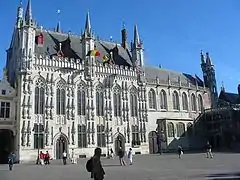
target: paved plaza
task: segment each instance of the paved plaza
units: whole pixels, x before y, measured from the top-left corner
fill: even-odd
[[[203,179],[219,180],[222,179],[226,180],[235,179],[240,179],[240,154],[222,153],[216,153],[214,159],[209,159],[205,158],[205,154],[184,154],[182,159],[178,159],[176,155],[172,154],[158,155],[139,155],[134,157],[134,165],[123,167],[119,166],[117,158],[113,160],[103,158],[102,161],[106,174],[105,180],[168,180]],[[74,165],[71,164],[64,166],[59,161],[55,161],[49,166],[42,167],[37,165],[27,164],[16,165],[12,172],[8,171],[7,165],[0,165],[0,180],[76,180],[90,180],[90,174],[86,171],[85,166],[87,159],[81,159],[78,164]]]

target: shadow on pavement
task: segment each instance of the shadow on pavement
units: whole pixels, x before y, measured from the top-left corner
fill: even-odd
[[[117,164],[104,164],[101,166],[106,167],[118,167],[122,165]]]
[[[220,173],[208,175],[206,176],[208,179],[215,180],[229,180],[240,179],[240,174],[239,172],[237,173]]]

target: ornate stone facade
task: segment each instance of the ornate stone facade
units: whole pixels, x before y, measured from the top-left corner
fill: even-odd
[[[24,161],[36,159],[38,150],[49,151],[54,158],[60,158],[63,151],[74,149],[76,154],[80,156],[91,156],[95,147],[101,146],[105,155],[111,147],[115,152],[120,146],[126,149],[132,147],[135,153],[156,153],[156,145],[166,150],[174,149],[180,144],[185,148],[190,148],[189,137],[185,132],[192,126],[195,120],[204,108],[211,106],[209,91],[204,85],[203,81],[196,77],[185,74],[172,72],[161,68],[144,66],[143,44],[139,37],[136,25],[134,29],[134,40],[129,50],[127,46],[126,29],[122,29],[123,43],[119,44],[100,40],[92,34],[89,14],[87,15],[85,29],[81,37],[60,32],[60,27],[54,32],[36,26],[32,20],[30,4],[27,9],[28,16],[22,18],[22,13],[18,13],[18,20],[12,42],[8,52],[7,65],[9,81],[15,86],[19,100],[17,108],[19,112],[17,118],[20,125],[16,130],[20,141],[19,148],[19,154],[20,160]],[[99,51],[101,55],[108,54],[115,64],[102,64],[102,58],[86,54],[94,50]],[[22,12],[22,6],[18,10]]]

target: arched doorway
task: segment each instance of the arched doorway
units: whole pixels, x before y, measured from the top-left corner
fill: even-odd
[[[64,152],[68,153],[68,143],[67,139],[64,135],[60,135],[60,136],[56,141],[56,146],[55,144],[56,148],[55,146],[56,159],[62,159],[63,152],[66,151]]]
[[[155,131],[151,131],[148,136],[149,140],[149,153],[152,154],[158,153],[158,145],[157,132]]]
[[[0,129],[0,164],[7,164],[8,162],[8,157],[9,153],[14,152],[14,139],[13,132],[11,130],[5,129]]]
[[[122,134],[118,134],[118,135],[115,139],[115,154],[118,155],[118,152],[120,148],[121,147],[124,152],[125,150],[125,139],[123,135]]]

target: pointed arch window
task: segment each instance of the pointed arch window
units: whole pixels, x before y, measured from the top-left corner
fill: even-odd
[[[97,87],[96,90],[96,115],[99,116],[104,116],[104,95],[103,88],[101,87]]]
[[[97,146],[102,147],[106,147],[106,139],[105,130],[105,126],[103,125],[97,125]]]
[[[140,142],[139,131],[139,126],[135,125],[132,125],[132,144],[133,148],[135,146],[137,146],[141,144]]]
[[[182,102],[183,110],[188,110],[188,102],[187,95],[184,91],[182,94]]]
[[[174,124],[171,122],[170,121],[167,125],[168,129],[168,137],[174,137],[175,135],[174,128]]]
[[[61,80],[60,80],[57,85],[56,101],[57,108],[56,109],[56,114],[59,115],[65,115],[66,111],[65,112],[66,104],[66,85],[65,81]]]
[[[198,108],[201,113],[203,110],[203,100],[201,95],[198,95]]]
[[[165,91],[163,90],[161,90],[160,95],[160,109],[165,109],[166,111],[167,107],[167,95]]]
[[[114,105],[114,116],[116,117],[120,117],[122,115],[121,106],[121,96],[120,87],[116,87],[114,90],[113,99],[114,103],[113,101]]]
[[[149,109],[156,109],[156,94],[154,90],[152,89],[148,92],[149,104]]]
[[[80,115],[86,115],[86,94],[85,85],[81,83],[80,83],[78,87],[77,94],[77,114]]]
[[[130,99],[131,113],[132,118],[133,117],[137,117],[137,107],[138,109],[137,102],[138,104],[137,97],[137,92],[136,88],[132,88],[130,91]]]
[[[43,79],[39,78],[36,82],[35,87],[35,109],[34,107],[35,111],[34,109],[35,114],[44,114],[45,98],[45,84]]]
[[[180,123],[177,124],[177,136],[180,137],[185,135],[185,124],[180,122]]]
[[[179,96],[177,92],[178,91],[174,91],[172,95],[173,107],[174,110],[180,110],[179,100]]]
[[[196,111],[197,110],[196,105],[196,97],[193,93],[191,96],[191,105],[192,111]]]
[[[81,148],[86,148],[87,146],[87,130],[86,125],[78,125],[78,147]]]

